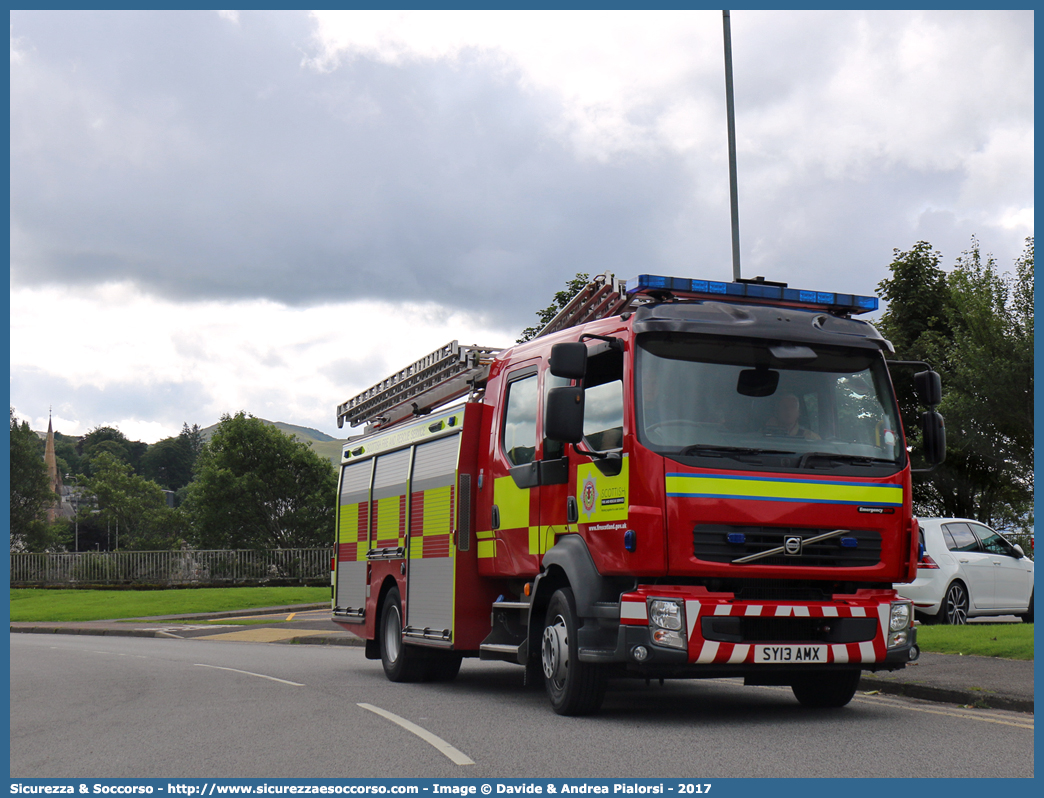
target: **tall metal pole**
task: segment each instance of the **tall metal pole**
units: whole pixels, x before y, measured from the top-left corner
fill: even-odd
[[[730,18],[730,11],[723,10],[723,23],[728,139],[730,179],[733,273],[733,280],[741,280],[738,209],[738,189],[736,163],[736,145],[734,99]]]

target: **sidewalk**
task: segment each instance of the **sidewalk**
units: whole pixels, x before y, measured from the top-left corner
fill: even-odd
[[[363,641],[312,611],[329,609],[325,604],[272,607],[244,611],[85,622],[10,623],[11,633],[76,634],[151,637],[182,639],[214,639],[297,644],[361,646]],[[865,673],[859,684],[860,691],[885,693],[944,703],[1034,713],[1034,662],[984,657],[922,653],[918,661],[896,672]],[[197,622],[273,615],[271,624],[250,627],[210,625],[202,626]],[[291,621],[278,617],[313,612],[313,618]]]

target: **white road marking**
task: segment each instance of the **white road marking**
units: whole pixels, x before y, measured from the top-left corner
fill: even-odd
[[[199,663],[195,663],[195,666],[222,670],[234,672],[242,674],[249,675],[293,686],[306,686],[298,683],[281,679],[274,677],[238,669],[204,664]]]
[[[437,736],[423,728],[391,712],[367,703],[357,703],[358,706],[385,718],[416,735],[433,746],[457,765],[475,765],[474,761],[458,750]]]

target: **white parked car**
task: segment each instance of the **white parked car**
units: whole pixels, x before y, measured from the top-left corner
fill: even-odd
[[[1018,545],[1012,544],[998,533],[977,521],[955,518],[919,518],[922,552],[915,582],[894,585],[899,595],[912,601],[917,614],[925,621],[963,625],[970,616],[1020,615],[1026,622],[1033,622],[1034,564]]]

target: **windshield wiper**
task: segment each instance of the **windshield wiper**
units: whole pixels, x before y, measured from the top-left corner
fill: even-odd
[[[849,454],[822,452],[809,452],[801,455],[796,466],[799,469],[807,467],[809,462],[815,460],[827,460],[839,464],[847,464],[863,466],[882,465],[896,465],[894,460]]]
[[[785,455],[795,453],[792,451],[786,451],[774,449],[769,449],[727,446],[722,446],[703,444],[695,444],[684,448],[679,454],[686,455],[697,454],[707,456],[728,456],[736,454],[748,455],[759,454],[778,454]]]

